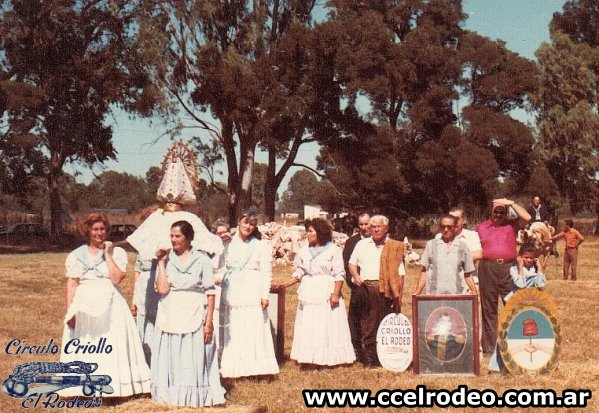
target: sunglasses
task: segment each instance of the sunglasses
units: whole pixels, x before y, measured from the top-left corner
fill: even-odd
[[[505,215],[508,213],[504,210],[495,210],[494,209],[493,214],[498,215]]]
[[[440,228],[443,229],[452,229],[456,226],[452,225],[440,225]]]

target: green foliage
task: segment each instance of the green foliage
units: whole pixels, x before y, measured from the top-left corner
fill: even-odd
[[[198,191],[198,203],[197,207],[201,217],[206,220],[206,224],[214,221],[219,218],[228,218],[227,213],[228,198],[225,185],[218,183],[215,185],[208,184],[205,180],[201,179],[200,182],[200,187]]]
[[[459,203],[479,208],[486,204],[498,188],[498,178],[511,179],[522,189],[528,180],[530,149],[534,140],[530,128],[509,115],[513,109],[526,107],[530,95],[538,86],[539,73],[534,63],[506,50],[505,44],[465,31],[460,27],[465,17],[461,9],[461,3],[449,0],[357,3],[353,1],[330,1],[333,8],[331,20],[320,27],[322,31],[339,43],[336,49],[321,48],[316,50],[335,80],[337,87],[328,89],[337,99],[324,99],[323,112],[328,115],[330,127],[316,130],[324,144],[318,165],[333,185],[344,206],[380,209],[392,214],[409,214],[437,213]],[[459,123],[453,108],[458,99],[462,109]]]
[[[274,211],[274,192],[290,165],[286,161],[278,177],[274,178],[277,158],[290,158],[291,165],[297,151],[293,145],[303,143],[308,120],[312,89],[303,81],[305,72],[309,69],[304,45],[310,31],[309,21],[314,2],[306,0],[276,0],[260,2],[207,0],[194,2],[172,1],[148,1],[143,3],[139,31],[139,47],[155,85],[162,91],[165,103],[161,107],[162,111],[172,115],[177,107],[191,117],[196,126],[207,132],[198,146],[214,165],[223,158],[227,165],[227,186],[229,217],[234,223],[236,214],[250,205],[255,151],[259,144],[273,154],[269,158],[270,178],[264,188],[265,196]]]
[[[506,48],[505,43],[501,41],[493,41],[487,38],[471,32],[465,32],[460,41],[458,58],[462,61],[465,72],[460,82],[462,88],[462,94],[469,99],[472,106],[485,107],[496,112],[507,113],[514,109],[523,107],[531,93],[537,91],[539,72],[538,67],[531,61],[521,57]]]
[[[64,163],[71,162],[89,165],[116,157],[112,142],[112,130],[104,122],[111,105],[119,103],[132,109],[134,99],[142,93],[147,77],[134,63],[136,54],[131,46],[130,37],[135,32],[131,16],[132,8],[128,3],[117,9],[108,1],[79,1],[34,2],[23,0],[7,0],[2,3],[3,12],[0,27],[0,49],[3,53],[6,77],[17,85],[26,84],[35,90],[30,94],[36,98],[9,107],[6,114],[10,127],[3,140],[10,150],[2,155],[13,156],[12,148],[19,148],[24,155],[22,167],[34,169],[39,165],[47,179],[52,234],[61,232],[61,217],[60,180]],[[22,86],[16,91],[3,85],[3,90],[9,95],[8,102],[16,102],[24,95]],[[26,136],[24,148],[21,143]],[[41,103],[35,104],[38,97]]]
[[[599,47],[593,47],[585,43],[575,44],[566,34],[556,31],[551,33],[552,45],[544,44],[537,52],[537,57],[543,72],[542,85],[535,99],[535,104],[538,110],[539,144],[545,164],[563,196],[579,210],[592,207],[598,197],[597,178],[599,171],[599,159],[597,152],[599,145],[599,133],[598,94],[599,76],[593,69],[599,62]]]
[[[599,3],[594,0],[567,0],[564,5],[562,13],[555,13],[551,23],[551,31],[555,32],[559,31],[568,35],[574,43],[585,43],[592,47],[599,47]]]
[[[120,208],[127,209],[130,213],[143,208],[155,202],[155,193],[149,193],[146,189],[146,182],[141,178],[133,176],[127,173],[121,173],[113,171],[106,171],[97,176],[89,185],[87,202],[91,208]]]
[[[303,169],[295,173],[290,180],[287,189],[282,196],[282,203],[279,209],[284,212],[292,212],[303,213],[304,205],[321,205],[326,199],[327,185],[317,179],[317,177],[310,171]]]
[[[561,199],[559,188],[545,165],[541,163],[534,168],[530,176],[530,178],[526,188],[526,193],[529,197],[540,196],[542,200],[549,203],[555,207],[556,206],[561,205]]]
[[[145,189],[149,196],[155,197],[158,191],[162,178],[162,173],[161,168],[155,166],[151,166],[148,170],[145,175]]]

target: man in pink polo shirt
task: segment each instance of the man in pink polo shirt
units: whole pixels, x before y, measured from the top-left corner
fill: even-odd
[[[517,205],[514,201],[503,198],[494,200],[491,218],[479,224],[477,228],[482,248],[482,258],[479,268],[479,283],[482,312],[482,345],[484,354],[492,354],[497,338],[498,296],[502,299],[513,290],[513,282],[510,276],[510,266],[516,262],[517,253],[516,238],[518,230],[525,227],[531,218],[529,213],[521,206]],[[517,217],[508,217],[509,208],[516,213]]]

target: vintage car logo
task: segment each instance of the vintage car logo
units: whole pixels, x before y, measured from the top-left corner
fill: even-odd
[[[68,362],[70,363],[54,362],[32,362],[19,364],[2,384],[2,389],[7,395],[17,398],[26,398],[33,394],[46,394],[70,387],[81,386],[83,396],[91,396],[97,393],[111,394],[115,391],[110,385],[111,377],[107,375],[91,375],[99,366],[95,363],[88,363],[80,361]]]

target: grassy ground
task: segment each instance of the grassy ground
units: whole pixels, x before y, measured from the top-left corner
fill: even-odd
[[[205,410],[235,412],[258,411],[287,412],[305,410],[301,390],[307,388],[338,389],[409,389],[421,384],[438,389],[454,389],[461,384],[480,389],[493,389],[499,393],[511,388],[520,389],[553,389],[559,392],[564,389],[592,389],[596,398],[599,390],[599,321],[594,310],[599,293],[599,272],[596,268],[599,261],[599,238],[588,237],[580,250],[579,281],[575,283],[561,280],[561,260],[549,259],[547,272],[549,283],[547,290],[556,300],[561,315],[564,339],[559,369],[553,377],[504,376],[500,374],[490,374],[486,368],[488,358],[483,359],[480,377],[415,376],[410,370],[399,374],[381,369],[365,370],[357,363],[351,366],[315,371],[300,371],[295,362],[287,360],[281,367],[281,373],[272,380],[241,379],[228,391],[228,406]],[[66,253],[6,254],[0,255],[0,271],[3,281],[0,285],[3,309],[0,313],[0,380],[4,380],[17,364],[29,361],[58,361],[59,355],[7,355],[4,350],[9,339],[18,338],[30,344],[44,345],[52,338],[59,343],[62,333],[62,320],[64,313],[64,264]],[[183,411],[193,410],[170,407],[153,402],[147,395],[132,399],[111,401],[102,407],[102,411],[157,412]],[[288,289],[285,350],[288,357],[291,343],[296,302],[296,287]],[[411,319],[410,295],[416,285],[417,269],[411,268],[408,273],[403,312]],[[0,412],[21,411],[20,402],[1,393],[0,398]],[[131,264],[123,289],[127,299],[131,299],[133,275]],[[277,268],[274,282],[281,281],[291,273],[288,268]],[[599,401],[592,398],[586,411],[599,412]],[[567,409],[528,409],[532,412],[565,412]],[[418,411],[441,411],[441,409],[422,409]],[[564,246],[561,242],[558,246],[561,254]],[[449,409],[453,411],[475,411],[471,410]],[[129,258],[132,265],[134,257],[131,253]],[[345,298],[349,297],[349,292],[345,291]],[[499,409],[484,409],[491,412]]]

